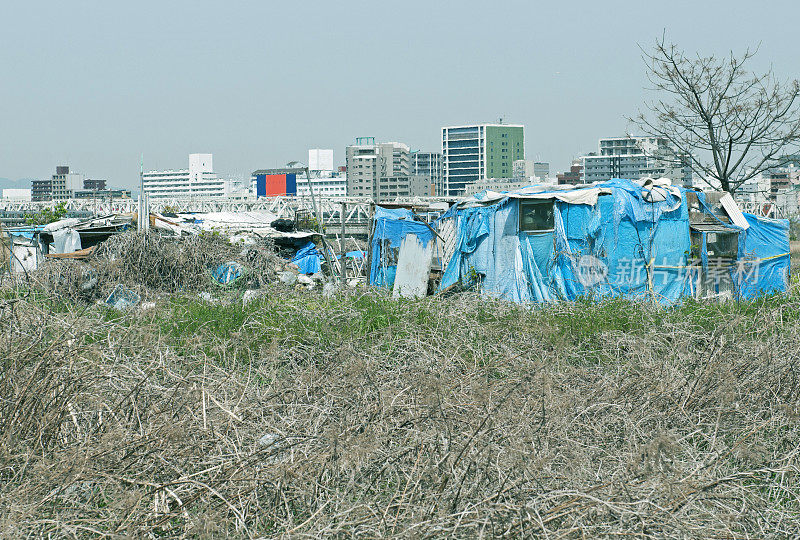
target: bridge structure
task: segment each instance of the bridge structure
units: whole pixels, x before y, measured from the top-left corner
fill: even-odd
[[[341,235],[343,220],[345,236],[361,236],[366,237],[370,220],[374,211],[374,200],[364,197],[331,197],[317,196],[315,201],[303,196],[275,196],[255,199],[213,198],[153,198],[148,201],[149,211],[158,213],[221,212],[240,212],[261,211],[270,212],[278,218],[295,220],[298,215],[315,216],[330,236]],[[6,225],[24,224],[24,217],[64,202],[69,215],[85,217],[137,212],[138,204],[136,199],[99,199],[70,199],[62,201],[37,202],[0,200],[0,219]],[[774,203],[757,203],[741,201],[737,203],[743,211],[770,218],[787,218],[785,209]],[[397,198],[381,204],[429,206],[433,203],[454,203],[454,199],[438,197]]]
[[[163,213],[251,212],[256,211],[272,213],[278,218],[295,220],[300,215],[317,218],[329,235],[336,236],[341,234],[343,220],[345,236],[366,236],[375,205],[372,199],[364,197],[316,197],[315,201],[303,196],[275,196],[255,199],[213,198],[152,198],[147,201],[150,212]],[[24,216],[39,213],[45,208],[51,208],[63,202],[68,214],[78,216],[98,216],[115,214],[136,213],[138,208],[138,199],[99,199],[69,199],[61,201],[34,202],[28,201],[0,201],[0,214],[7,225],[24,222]],[[416,197],[405,199],[398,199],[384,204],[407,204],[426,207],[435,202],[453,202],[449,199],[433,197]]]

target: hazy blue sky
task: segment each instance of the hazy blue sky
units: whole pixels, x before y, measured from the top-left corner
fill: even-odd
[[[47,177],[59,163],[122,187],[138,185],[139,154],[144,153],[146,169],[184,168],[190,152],[212,152],[218,173],[246,175],[256,168],[282,165],[291,160],[305,161],[309,147],[334,148],[336,163],[343,163],[345,147],[358,135],[405,142],[415,149],[439,150],[441,126],[504,119],[526,125],[526,157],[550,161],[552,169],[567,169],[571,158],[596,148],[598,138],[626,133],[625,116],[636,113],[644,95],[645,75],[637,44],[651,44],[662,32],[687,50],[719,55],[761,42],[754,68],[772,67],[784,78],[800,78],[800,59],[797,29],[800,4],[795,1],[526,1],[395,2],[317,1],[39,1],[7,2],[0,7],[0,178]]]

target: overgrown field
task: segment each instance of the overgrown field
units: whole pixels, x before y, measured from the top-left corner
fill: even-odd
[[[155,308],[125,314],[40,292],[9,290],[0,321],[0,537],[320,537],[487,537],[491,536],[693,538],[784,538],[800,536],[800,291],[741,304],[689,304],[670,310],[630,302],[582,303],[530,309],[467,295],[398,302],[374,292],[352,291],[331,296],[273,287],[259,301],[243,306],[237,292],[219,293],[220,303],[207,303],[189,295],[160,298]]]

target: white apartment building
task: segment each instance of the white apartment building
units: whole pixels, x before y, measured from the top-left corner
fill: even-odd
[[[636,180],[645,177],[659,178],[664,177],[671,179],[673,184],[692,187],[692,171],[687,158],[681,159],[671,147],[666,139],[657,137],[640,137],[626,136],[600,139],[598,153],[582,157],[583,164],[584,182],[589,183],[600,181],[607,181],[613,178]]]
[[[189,168],[179,170],[151,171],[143,174],[143,190],[152,198],[211,198],[228,196],[232,190],[230,183],[225,180],[219,179],[213,171],[213,154],[189,154]]]
[[[343,197],[347,196],[347,178],[346,174],[339,174],[327,172],[327,174],[315,174],[312,170],[311,175],[311,186],[314,191],[314,196],[324,197],[328,198],[333,197]],[[299,175],[296,179],[297,197],[310,196],[309,182],[304,175]]]

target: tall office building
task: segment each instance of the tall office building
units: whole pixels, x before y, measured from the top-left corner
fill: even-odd
[[[442,161],[442,156],[440,153],[415,151],[411,153],[411,170],[413,175],[420,176],[426,176],[430,178],[430,184],[432,188],[432,195],[441,196],[443,192]]]
[[[524,129],[522,125],[513,125],[497,123],[447,127],[442,127],[442,151],[444,194],[448,196],[459,196],[465,194],[467,185],[481,179],[502,178],[513,178],[513,161],[524,160]]]
[[[584,182],[589,183],[617,178],[635,180],[645,177],[659,178],[664,177],[671,179],[674,184],[690,187],[692,183],[692,171],[687,157],[682,157],[671,147],[666,139],[657,137],[634,137],[626,136],[600,139],[598,153],[583,156]]]
[[[399,142],[375,143],[374,137],[358,137],[355,144],[346,147],[347,196],[368,197],[377,202],[391,200],[399,197],[430,196],[430,178],[412,174],[410,152],[408,145]]]

